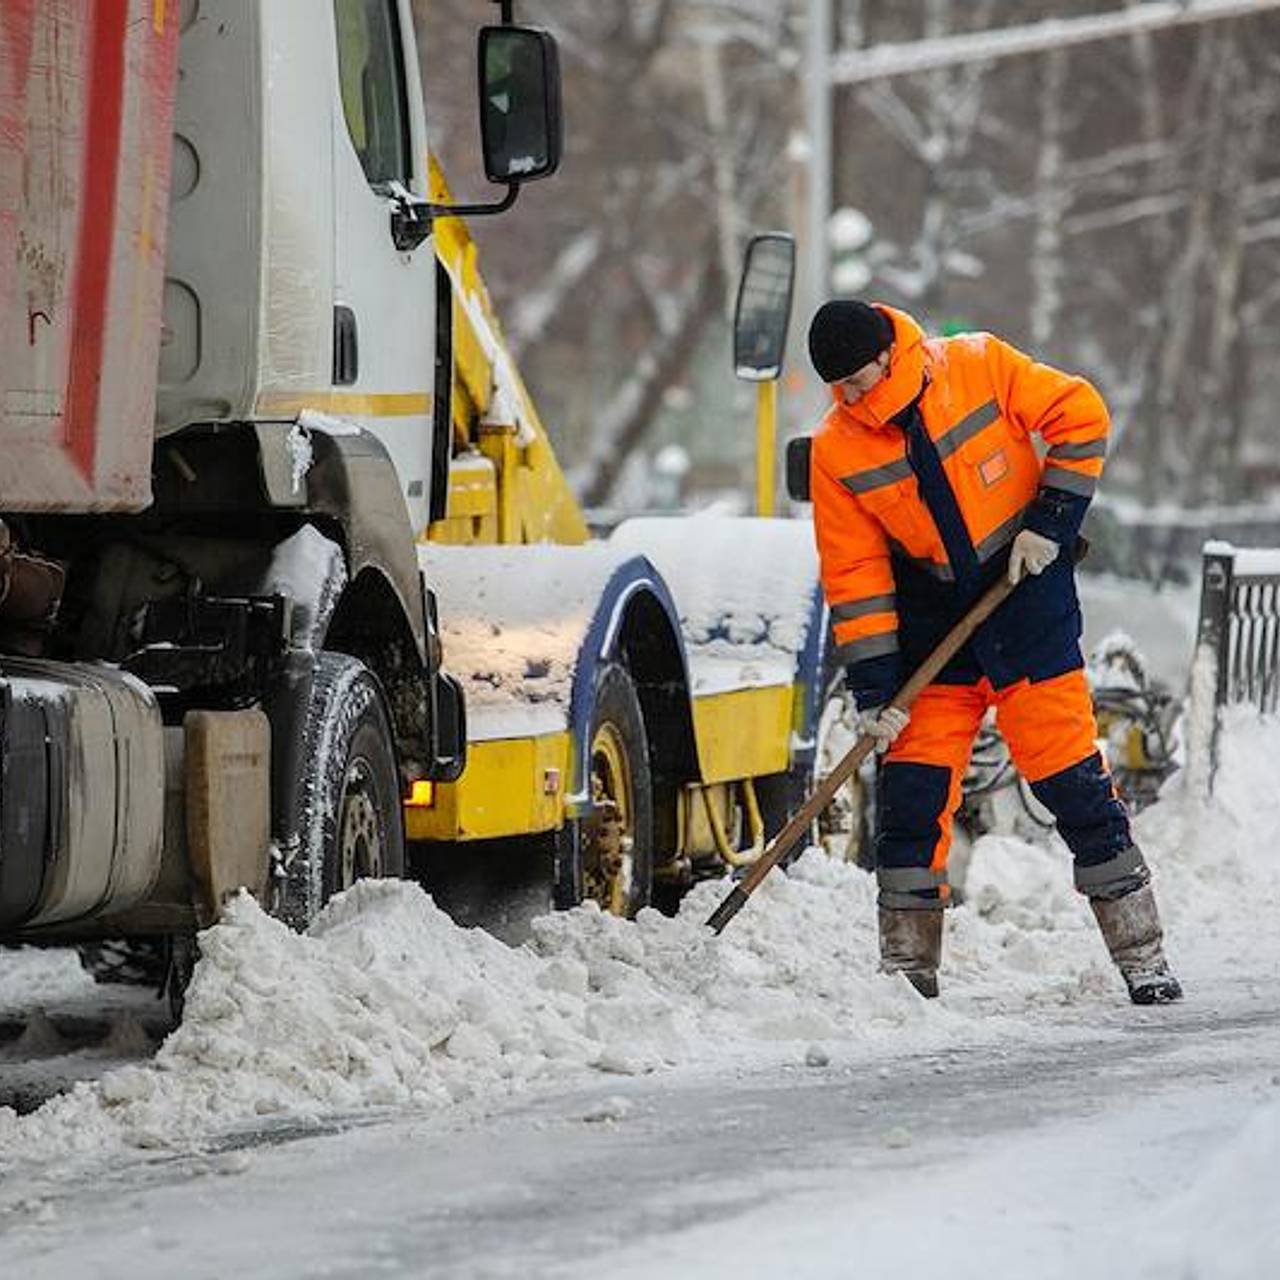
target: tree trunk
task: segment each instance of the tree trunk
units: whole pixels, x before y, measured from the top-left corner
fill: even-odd
[[[684,373],[706,327],[718,310],[720,281],[716,255],[705,245],[702,249],[702,265],[694,281],[679,302],[674,325],[655,339],[652,346],[640,356],[630,375],[596,417],[588,459],[580,467],[570,470],[570,480],[581,502],[588,508],[606,503],[629,455],[639,446],[650,426],[664,391]]]
[[[1063,179],[1063,141],[1064,123],[1063,100],[1067,69],[1066,50],[1055,50],[1042,57],[1044,71],[1040,95],[1041,139],[1037,168],[1036,215],[1031,270],[1033,285],[1030,325],[1032,340],[1038,349],[1053,347],[1062,308],[1063,260],[1063,222],[1069,207],[1071,191]]]

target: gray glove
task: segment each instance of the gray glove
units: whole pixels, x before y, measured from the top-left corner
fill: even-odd
[[[870,735],[875,741],[875,752],[883,754],[906,726],[911,716],[907,710],[891,705],[882,707],[863,710],[858,713],[857,728],[859,735]]]
[[[1054,561],[1060,550],[1059,543],[1031,530],[1024,529],[1016,535],[1012,547],[1008,567],[1008,579],[1014,586],[1026,575],[1038,576]]]

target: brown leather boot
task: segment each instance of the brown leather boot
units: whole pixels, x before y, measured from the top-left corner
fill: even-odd
[[[937,973],[940,961],[944,911],[940,909],[899,909],[880,907],[878,913],[881,959],[880,970],[885,973],[901,972],[922,997],[935,999],[939,991]]]
[[[1180,984],[1169,968],[1162,946],[1163,934],[1151,884],[1145,884],[1121,897],[1112,899],[1091,898],[1090,903],[1109,952],[1126,983],[1131,1000],[1138,1005],[1161,1004],[1180,1000],[1183,994]]]

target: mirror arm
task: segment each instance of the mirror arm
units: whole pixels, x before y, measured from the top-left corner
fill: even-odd
[[[520,183],[513,182],[507,184],[506,195],[499,201],[486,204],[465,204],[437,205],[425,203],[419,207],[431,218],[490,215],[505,212],[515,204],[521,187]]]
[[[514,0],[495,0],[495,3],[499,4],[501,8],[501,20],[502,24],[507,26],[514,25],[514,21],[513,10]]]
[[[391,214],[391,228],[393,243],[398,251],[411,252],[420,246],[431,233],[433,221],[440,218],[467,216],[480,216],[501,213],[512,207],[516,201],[520,188],[520,183],[509,183],[504,197],[496,202],[485,204],[462,204],[440,205],[412,196],[402,191],[394,193]]]

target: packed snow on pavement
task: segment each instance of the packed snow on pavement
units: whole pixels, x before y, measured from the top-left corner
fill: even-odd
[[[1083,1073],[1104,1066],[1136,1019],[1189,1016],[1186,1051],[1227,1052],[1235,1028],[1270,1019],[1270,1048],[1280,1054],[1275,995],[1280,972],[1279,889],[1273,863],[1280,845],[1280,790],[1274,786],[1280,724],[1239,708],[1229,715],[1215,797],[1205,804],[1180,774],[1138,823],[1165,913],[1170,956],[1189,992],[1181,1012],[1129,1010],[1083,901],[1072,891],[1066,851],[990,836],[976,846],[965,906],[949,914],[940,1001],[923,1003],[902,980],[875,973],[874,888],[869,876],[810,851],[788,874],[774,873],[719,939],[702,926],[726,886],[701,884],[673,920],[650,911],[629,923],[586,908],[538,920],[531,943],[514,949],[479,931],[458,929],[415,885],[365,882],[333,902],[307,936],[294,935],[243,897],[205,936],[184,1019],[153,1059],[78,1085],[27,1117],[0,1109],[0,1260],[43,1257],[56,1276],[54,1260],[75,1235],[74,1218],[48,1208],[105,1169],[139,1171],[286,1129],[465,1116],[481,1127],[513,1101],[595,1092],[602,1122],[625,1121],[628,1093],[674,1095],[716,1080],[729,1097],[772,1072],[834,1068],[877,1076],[962,1053],[998,1065],[1020,1055],[1032,1062],[1088,1048]],[[1108,1232],[1129,1231],[1136,1274],[1207,1277],[1280,1274],[1280,1245],[1268,1175],[1280,1159],[1280,1056],[1255,1063],[1262,1075],[1189,1105],[1217,1122],[1167,1153],[1159,1173],[1204,1230],[1174,1232],[1131,1180],[1099,1200],[1096,1162],[1130,1130],[1139,1144],[1155,1140],[1174,1112],[1155,1100],[1071,1139],[1055,1129],[1050,1141],[1065,1144],[1058,1204],[1083,1196]],[[960,1201],[968,1225],[999,1231],[981,1204],[982,1179],[995,1168],[1041,1177],[1045,1155],[1032,1132],[996,1137],[949,1178],[945,1161],[924,1182]],[[807,1187],[795,1225],[814,1274],[839,1274],[838,1259],[817,1246],[842,1216],[840,1176],[823,1189]],[[664,1273],[703,1274],[732,1233],[690,1230]],[[774,1222],[746,1274],[788,1274],[786,1224]],[[1200,1259],[1200,1239],[1212,1227],[1248,1265]],[[898,1231],[915,1232],[923,1200],[904,1191],[881,1208],[901,1215]],[[1062,1221],[1046,1218],[1040,1232],[1013,1226],[1021,1249],[1050,1248]],[[36,980],[58,984],[37,953],[18,954]],[[889,1264],[891,1230],[879,1230],[869,1262]],[[619,1274],[644,1274],[643,1258],[633,1258]],[[430,1168],[430,1146],[414,1156]]]

